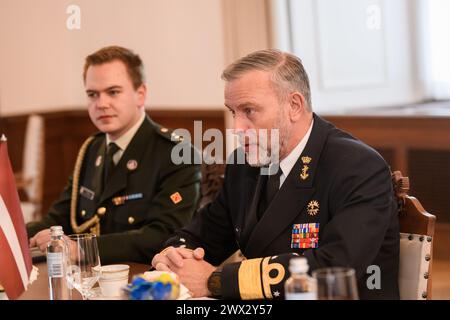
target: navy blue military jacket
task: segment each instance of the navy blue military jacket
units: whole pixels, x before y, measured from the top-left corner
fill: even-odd
[[[205,260],[217,266],[239,248],[247,259],[242,262],[225,265],[222,271],[222,294],[224,298],[260,299],[269,298],[284,298],[284,282],[289,276],[288,266],[290,258],[296,255],[305,255],[311,271],[323,267],[334,266],[353,267],[356,271],[360,299],[398,299],[399,232],[396,202],[391,181],[390,169],[382,157],[373,149],[314,114],[314,124],[307,145],[280,189],[259,221],[256,212],[263,185],[260,169],[244,164],[227,164],[224,185],[217,198],[198,213],[192,222],[165,244],[176,246],[185,245],[189,248],[204,247],[206,254]],[[367,285],[373,269],[379,267],[381,286]]]
[[[106,152],[106,137],[104,133],[97,134],[87,148],[79,176],[79,181],[77,193],[76,221],[79,226],[97,214],[100,218],[100,234],[98,241],[101,260],[102,264],[131,261],[149,264],[154,254],[160,251],[164,243],[175,231],[188,223],[196,209],[200,193],[201,174],[199,165],[187,164],[174,164],[171,158],[172,149],[177,143],[176,135],[156,124],[150,118],[146,118],[122,155],[106,185],[103,187],[103,175]],[[72,197],[72,176],[60,197],[52,206],[47,214],[41,221],[29,223],[26,228],[30,237],[39,231],[54,225],[62,225],[66,234],[74,233],[70,220],[70,205]]]

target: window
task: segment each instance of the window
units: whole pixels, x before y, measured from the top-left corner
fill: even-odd
[[[429,61],[428,65],[430,69],[429,72],[428,87],[429,95],[435,99],[450,99],[450,21],[447,16],[450,12],[450,1],[446,0],[427,0],[428,7],[423,11],[426,16],[424,20],[424,36],[429,35],[429,38],[423,40],[427,45],[425,49],[425,56]]]
[[[273,23],[276,46],[283,50],[290,51],[301,58],[310,77],[313,105],[315,111],[327,113],[342,113],[370,107],[395,106],[416,103],[435,98],[450,98],[450,21],[447,16],[450,11],[450,0],[445,0],[272,0]]]

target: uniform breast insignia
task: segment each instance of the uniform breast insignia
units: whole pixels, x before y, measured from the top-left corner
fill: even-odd
[[[305,224],[294,224],[292,229],[291,248],[302,249],[314,248],[318,248],[319,232],[319,223],[307,223]]]
[[[316,216],[318,214],[319,210],[319,202],[315,200],[313,200],[309,202],[307,206],[307,213],[311,216]]]
[[[143,194],[141,193],[137,193],[135,194],[127,195],[123,196],[119,196],[112,199],[113,204],[117,206],[124,204],[126,201],[139,199],[143,198]]]
[[[303,165],[303,166],[301,170],[300,177],[302,180],[306,180],[309,176],[308,169],[309,171],[309,165],[312,159],[313,158],[306,156],[301,157],[301,158]]]
[[[138,162],[136,160],[132,159],[127,162],[127,168],[129,171],[133,171],[137,169],[138,165]]]
[[[95,165],[97,167],[99,167],[101,165],[102,161],[102,156],[100,155],[96,158]]]
[[[170,197],[170,198],[174,204],[177,204],[182,201],[182,197],[179,192],[177,192],[173,193]]]
[[[95,192],[83,186],[81,186],[79,191],[81,196],[90,200],[93,200],[95,196]]]

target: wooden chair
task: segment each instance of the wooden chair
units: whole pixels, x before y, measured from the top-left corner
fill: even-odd
[[[407,194],[410,186],[408,177],[403,177],[400,171],[396,171],[392,173],[392,179],[394,190],[398,203],[398,207],[400,230],[400,258],[399,277],[400,299],[405,300],[418,300],[431,299],[432,271],[432,261],[433,241],[436,217],[426,211],[417,199]]]
[[[214,200],[223,185],[224,177],[225,164],[205,164],[203,163],[201,167],[202,176],[201,185],[201,197],[199,203],[198,208],[201,208],[209,203]]]

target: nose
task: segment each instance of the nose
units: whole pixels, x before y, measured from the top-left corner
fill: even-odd
[[[106,94],[100,93],[96,101],[96,107],[99,109],[104,109],[108,108],[109,104],[109,102],[108,98]]]
[[[237,114],[234,119],[234,130],[235,134],[238,134],[239,132],[243,134],[249,129],[249,126],[247,122],[243,117],[239,117]]]
[[[241,144],[256,144],[258,140],[257,131],[245,117],[240,118],[236,117],[235,116],[234,127],[234,133],[239,137]]]

